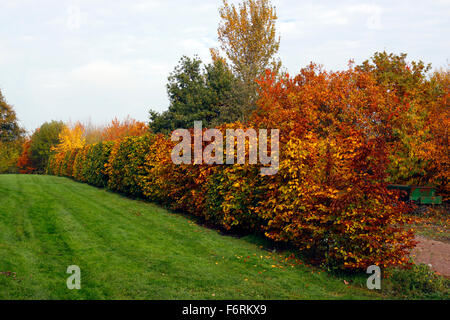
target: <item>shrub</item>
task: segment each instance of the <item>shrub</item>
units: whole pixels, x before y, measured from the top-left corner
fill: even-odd
[[[254,210],[262,199],[261,186],[262,179],[259,174],[259,166],[246,165],[231,166],[223,165],[218,167],[215,173],[209,180],[207,185],[206,216],[212,221],[228,230],[232,230],[236,232],[246,232],[257,233],[262,231],[261,226],[265,224],[261,216]]]
[[[66,151],[64,155],[64,157],[61,163],[59,171],[60,171],[60,175],[62,175],[68,177],[72,177],[73,175],[73,168],[75,159],[77,154],[79,150],[78,148],[75,149]]]
[[[450,297],[450,280],[438,275],[426,265],[422,264],[418,265],[414,265],[410,268],[406,269],[402,268],[397,268],[391,271],[391,273],[382,284],[382,289],[387,293],[407,299],[435,299],[448,300]]]
[[[86,178],[86,182],[92,185],[99,187],[106,187],[109,179],[108,175],[105,168],[109,160],[109,158],[114,142],[108,141],[104,142],[100,142],[91,146],[86,156],[86,164],[83,169],[83,174]]]
[[[106,168],[106,172],[109,178],[107,185],[109,189],[117,191],[137,197],[142,196],[143,191],[140,186],[140,182],[145,174],[144,164],[146,156],[150,148],[154,135],[148,134],[138,137],[127,137],[121,140],[117,140],[111,150],[110,156]]]
[[[330,267],[358,269],[374,264],[381,266],[408,264],[406,257],[414,244],[412,231],[400,228],[408,222],[403,213],[410,209],[397,200],[396,196],[386,189],[388,158],[388,147],[383,135],[383,119],[389,118],[389,111],[385,107],[385,94],[370,75],[351,69],[345,72],[327,73],[311,65],[294,78],[285,77],[278,81],[270,72],[260,83],[262,90],[258,109],[253,121],[255,126],[280,129],[281,151],[280,169],[277,175],[271,176],[265,184],[266,193],[263,200],[253,209],[267,221],[266,235],[277,241],[288,241]]]
[[[73,165],[72,175],[75,180],[83,182],[87,181],[86,175],[85,177],[84,172],[86,164],[86,160],[87,154],[90,148],[90,145],[88,145],[81,148],[80,148],[75,157],[75,159]]]

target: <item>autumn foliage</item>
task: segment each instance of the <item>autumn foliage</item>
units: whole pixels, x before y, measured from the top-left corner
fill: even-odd
[[[175,165],[171,159],[171,151],[175,144],[166,135],[149,133],[127,137],[117,134],[109,135],[113,141],[75,147],[52,158],[48,172],[72,177],[77,180],[162,204],[172,209],[186,212],[201,217],[209,224],[239,233],[260,233],[275,241],[291,243],[315,262],[334,268],[361,269],[373,264],[381,266],[403,265],[408,263],[408,255],[415,242],[406,213],[412,208],[398,200],[398,194],[386,188],[393,178],[437,184],[441,190],[447,190],[448,160],[446,149],[448,142],[448,73],[435,74],[432,85],[421,80],[415,84],[424,90],[411,90],[406,94],[382,81],[371,69],[350,66],[346,71],[328,72],[311,63],[295,77],[275,75],[269,71],[257,81],[260,87],[258,107],[248,124],[232,123],[217,127],[225,134],[227,128],[280,128],[280,164],[278,173],[270,176],[260,176],[260,165],[243,164],[239,165]],[[415,164],[419,173],[411,171],[408,177],[405,167]],[[414,124],[417,132],[410,128]]]
[[[22,152],[18,160],[17,164],[18,170],[19,168],[19,173],[23,174],[27,174],[31,173],[36,170],[35,169],[31,161],[30,156],[29,157],[30,153],[31,140],[29,138],[24,141],[22,148]]]
[[[145,123],[135,120],[129,117],[128,116],[125,120],[121,121],[116,118],[112,120],[110,124],[106,126],[102,133],[102,140],[111,141],[119,139],[130,136],[140,136],[144,134],[148,131],[148,127]]]
[[[140,136],[148,132],[148,126],[142,122],[127,117],[124,121],[120,121],[116,118],[109,124],[103,128],[94,128],[93,131],[90,125],[87,129],[83,124],[78,122],[74,124],[65,124],[58,136],[59,143],[51,148],[51,165],[47,170],[53,174],[67,176],[71,177],[75,174],[78,180],[87,181],[89,178],[89,173],[93,173],[92,170],[99,171],[98,167],[93,168],[98,158],[103,159],[105,151],[109,155],[110,150],[114,144],[112,141],[117,141],[125,137]],[[85,160],[84,156],[89,158],[89,169],[79,167]],[[99,178],[100,180],[92,184],[106,186],[99,182],[105,179]],[[99,142],[88,144],[86,141],[97,140]]]

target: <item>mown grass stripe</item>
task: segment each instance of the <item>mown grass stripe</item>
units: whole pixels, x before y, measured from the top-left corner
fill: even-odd
[[[345,285],[342,279],[310,267],[300,266],[292,267],[282,261],[278,253],[268,252],[251,241],[221,235],[216,231],[198,226],[182,215],[174,214],[152,204],[134,200],[61,177],[20,175],[0,175],[0,271],[17,272],[17,279],[0,274],[0,299],[296,299],[383,298],[363,287],[363,276],[354,278],[358,285]],[[68,290],[66,286],[66,267],[71,264],[78,264],[82,271],[82,290]]]

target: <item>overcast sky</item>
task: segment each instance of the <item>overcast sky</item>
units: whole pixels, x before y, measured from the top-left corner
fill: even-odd
[[[101,125],[116,116],[122,118],[128,115],[142,121],[147,121],[149,108],[161,111],[168,108],[168,101],[165,87],[168,76],[182,55],[192,56],[197,53],[205,63],[210,61],[209,48],[218,46],[217,40],[218,10],[222,0],[0,0],[0,88],[9,103],[14,106],[22,125],[31,131],[47,120],[90,120]],[[327,69],[335,70],[346,68],[349,59],[353,59],[358,63],[370,57],[374,52],[384,50],[395,53],[406,52],[410,59],[420,59],[437,67],[447,66],[450,56],[450,0],[420,1],[336,1],[273,0],[278,16],[277,28],[281,38],[279,55],[285,67],[292,75],[311,61],[322,64]]]

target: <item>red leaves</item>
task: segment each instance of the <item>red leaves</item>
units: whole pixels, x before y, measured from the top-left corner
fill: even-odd
[[[23,145],[22,153],[18,160],[17,165],[18,169],[19,167],[19,172],[23,174],[29,174],[36,170],[33,166],[30,157],[30,151],[31,141],[30,139],[26,139]]]
[[[392,113],[385,109],[385,93],[367,73],[351,70],[335,73],[327,73],[313,65],[301,71],[294,79],[284,78],[277,83],[270,75],[260,82],[262,89],[259,105],[262,111],[257,112],[253,120],[256,126],[274,126],[280,128],[283,147],[279,173],[268,183],[275,184],[275,188],[268,187],[263,198],[253,209],[268,220],[266,236],[278,241],[289,241],[299,248],[312,254],[317,261],[338,267],[351,268],[363,268],[371,264],[392,265],[406,263],[403,259],[413,245],[411,233],[402,230],[400,226],[404,223],[403,212],[407,209],[386,191],[384,182],[387,175],[388,157],[388,145],[381,134],[386,130],[384,121]]]

